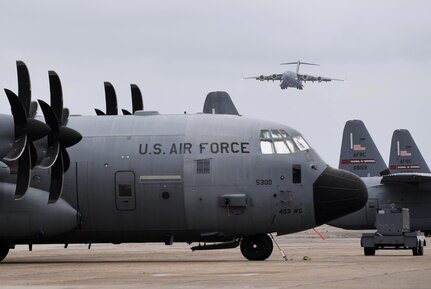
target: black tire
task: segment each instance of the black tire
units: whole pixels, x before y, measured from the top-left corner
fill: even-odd
[[[251,261],[260,261],[265,260],[272,254],[273,248],[273,244],[271,238],[266,234],[261,234],[263,235],[258,235],[247,237],[242,238],[240,246],[241,252],[243,256],[247,259]]]
[[[423,256],[424,252],[424,246],[422,242],[420,240],[418,248],[418,256]]]
[[[8,245],[0,245],[0,262],[4,260],[8,254],[9,252],[10,246]]]
[[[418,246],[416,247],[412,247],[412,250],[413,256],[418,256],[419,252]]]
[[[376,251],[374,247],[364,247],[364,255],[367,256],[373,256],[375,255],[375,251]]]

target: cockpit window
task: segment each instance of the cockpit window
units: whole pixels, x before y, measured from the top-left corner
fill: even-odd
[[[303,137],[298,135],[293,137],[289,136],[285,130],[279,129],[266,129],[260,131],[260,147],[262,154],[286,154],[293,153],[310,149],[310,147]]]
[[[274,141],[274,146],[277,153],[282,154],[286,154],[290,153],[290,151],[286,144],[286,142],[281,140],[282,141]]]
[[[261,140],[260,145],[262,154],[274,154],[275,152],[272,141]]]
[[[261,130],[261,136],[260,134],[261,139],[271,139],[271,135],[269,130]]]
[[[271,130],[271,134],[273,139],[281,139],[283,138],[281,134],[278,130]]]
[[[297,136],[293,137],[293,139],[296,144],[301,151],[310,149],[310,147],[307,143],[303,138],[302,136]]]

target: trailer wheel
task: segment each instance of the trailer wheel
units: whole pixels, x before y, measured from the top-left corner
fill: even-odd
[[[424,246],[422,242],[420,241],[419,240],[418,253],[419,256],[423,256],[424,252]]]
[[[373,256],[375,255],[375,251],[376,251],[374,247],[364,247],[364,255],[367,256]]]

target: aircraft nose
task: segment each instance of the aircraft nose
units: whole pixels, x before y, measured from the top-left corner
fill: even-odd
[[[366,203],[368,199],[368,194],[366,186],[360,178],[352,173],[345,171],[328,167],[322,173],[313,184],[314,208],[316,225],[320,225],[361,209]]]

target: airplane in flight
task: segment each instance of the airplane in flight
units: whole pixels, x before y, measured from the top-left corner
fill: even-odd
[[[330,225],[341,228],[358,230],[375,229],[375,225],[377,210],[381,208],[408,208],[410,215],[410,228],[414,231],[420,230],[427,234],[431,233],[431,194],[431,175],[428,167],[409,131],[404,129],[395,130],[392,137],[390,155],[390,164],[388,169],[383,159],[363,122],[359,120],[351,120],[346,122],[343,134],[339,168],[353,173],[361,177],[368,189],[368,203],[362,209],[336,220],[329,222]]]
[[[54,71],[49,71],[50,104],[38,99],[44,117],[37,116],[35,106],[31,100],[30,78],[26,65],[18,60],[18,95],[5,88],[13,115],[0,114],[0,257],[2,261],[15,245],[28,245],[30,250],[36,244],[83,244],[102,243],[163,242],[168,246],[176,242],[198,243],[192,250],[226,249],[239,247],[244,257],[250,260],[265,260],[271,255],[273,248],[272,232],[281,235],[313,228],[362,208],[367,200],[366,187],[360,178],[351,173],[329,167],[310,146],[299,131],[282,124],[240,116],[229,95],[224,92],[209,92],[202,113],[169,115],[142,109],[144,104],[136,100],[132,114],[118,115],[111,85],[105,83],[107,98],[107,110],[96,116],[84,116],[70,115],[64,107],[60,79]],[[132,84],[132,94],[139,95]]]
[[[295,62],[281,63],[281,65],[287,65],[296,64],[296,72],[290,71],[286,71],[281,74],[264,75],[248,77],[243,77],[243,79],[253,79],[261,81],[280,81],[280,85],[281,89],[287,89],[288,87],[292,87],[301,90],[303,89],[303,83],[308,82],[320,82],[341,81],[345,80],[340,79],[324,77],[320,76],[315,76],[304,74],[299,74],[299,69],[300,65],[308,65],[319,66],[319,64],[307,63],[299,60]]]

